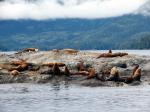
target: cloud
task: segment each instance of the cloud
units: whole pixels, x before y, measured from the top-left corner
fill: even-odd
[[[126,14],[130,14],[133,13],[147,1],[148,0],[0,0],[0,18],[1,20],[10,19],[25,19],[44,20],[48,19],[65,18],[83,18],[90,19],[103,18],[119,16]]]
[[[148,1],[138,9],[135,13],[136,14],[141,14],[146,16],[150,16],[150,0]]]

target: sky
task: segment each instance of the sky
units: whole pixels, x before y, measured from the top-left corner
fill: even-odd
[[[150,0],[0,0],[0,20],[4,20],[13,19],[17,20],[20,19],[24,19],[43,20],[61,18],[73,18],[92,19],[104,18],[120,16],[127,14],[135,14],[136,11],[145,4],[145,3]]]

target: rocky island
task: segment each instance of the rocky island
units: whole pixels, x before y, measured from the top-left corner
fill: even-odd
[[[19,52],[10,54],[2,53],[0,55],[0,82],[1,84],[8,83],[59,83],[63,82],[71,84],[76,84],[86,86],[108,86],[112,87],[117,86],[136,85],[143,84],[150,84],[150,60],[149,56],[142,56],[125,53],[112,53],[111,49],[108,53],[102,53],[90,51],[79,51],[71,49],[67,49],[59,50],[55,49],[50,51],[39,51],[36,49],[30,48]],[[139,65],[140,70],[140,81],[138,80],[133,80],[129,83],[126,82],[126,79],[130,78],[132,74],[135,65]],[[123,81],[117,80],[108,80],[111,74],[111,70],[114,66],[117,70],[117,76],[122,79],[123,79]]]

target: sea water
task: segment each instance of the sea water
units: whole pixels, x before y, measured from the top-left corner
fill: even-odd
[[[68,85],[64,83],[65,84],[1,84],[0,87],[0,112],[149,112],[150,110],[150,86],[144,86],[122,87],[87,87],[71,85]]]

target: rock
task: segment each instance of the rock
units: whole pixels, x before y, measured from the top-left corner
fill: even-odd
[[[117,66],[119,71],[119,74],[121,78],[127,77],[132,74],[133,65],[138,64],[139,64],[142,71],[141,80],[144,82],[150,83],[150,58],[147,56],[129,55],[121,57],[101,58],[97,59],[96,57],[100,54],[96,52],[82,51],[81,51],[76,54],[71,54],[59,52],[49,51],[41,51],[37,52],[26,52],[18,54],[12,54],[8,55],[6,54],[0,55],[0,65],[5,65],[5,67],[1,66],[0,71],[0,83],[56,83],[67,82],[73,84],[77,84],[85,86],[90,86],[94,87],[99,86],[107,86],[111,87],[118,86],[124,86],[125,84],[120,82],[116,82],[100,80],[103,76],[104,80],[110,72],[110,70],[113,66]],[[16,66],[9,64],[13,61],[17,61],[19,60],[26,60],[26,63],[28,63],[28,66],[26,70],[21,70],[19,75],[13,77],[10,75],[10,71],[5,68]],[[83,65],[86,73],[89,68],[93,68],[96,75],[90,79],[87,79],[87,76],[75,75],[71,75],[74,73],[78,72],[77,70],[77,66],[80,61],[83,61]],[[42,66],[43,63],[47,63],[51,64],[48,62],[55,63],[63,63],[66,66],[60,66],[56,65],[52,67],[48,66]],[[142,84],[138,82],[134,82],[128,85],[130,85],[131,86],[138,85]]]

